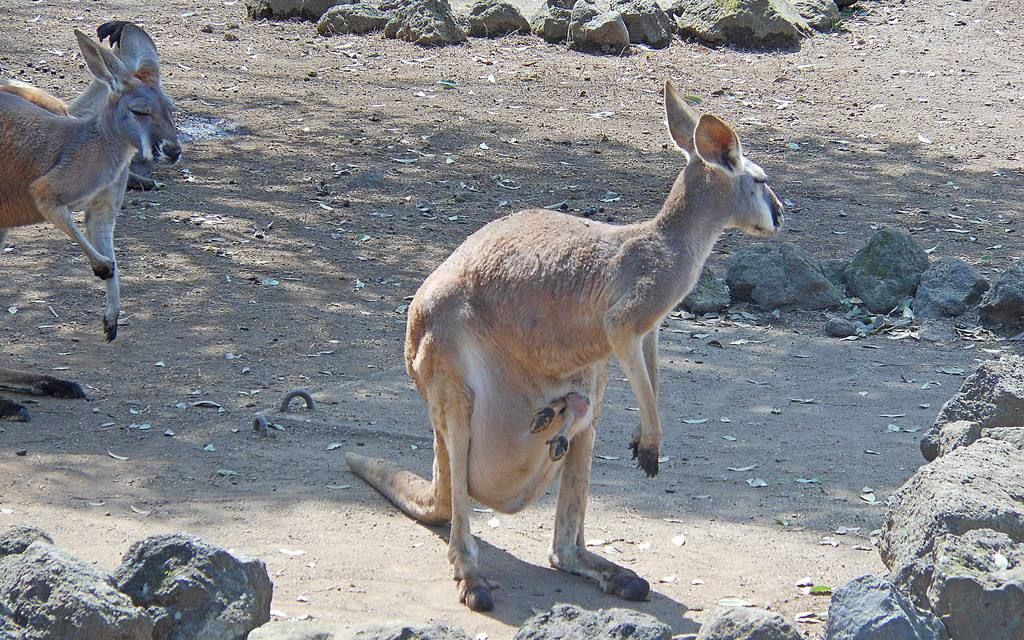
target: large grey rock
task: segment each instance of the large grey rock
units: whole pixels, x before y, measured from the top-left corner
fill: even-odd
[[[470,9],[468,18],[469,28],[469,35],[476,37],[496,37],[513,33],[530,33],[531,28],[529,23],[514,5],[504,0],[478,0]]]
[[[152,640],[153,622],[144,610],[135,607],[129,598],[114,587],[109,576],[43,540],[36,540],[18,553],[7,555],[0,559],[0,617],[6,630],[20,640]]]
[[[630,44],[645,44],[658,49],[666,47],[671,43],[674,26],[671,20],[655,0],[611,0],[611,10],[616,11],[620,14],[628,31]]]
[[[915,316],[919,318],[929,318],[954,317],[962,314],[979,302],[982,296],[990,287],[989,283],[971,266],[959,260],[944,258],[932,264],[922,273],[912,308]]]
[[[853,258],[845,273],[846,282],[849,293],[862,299],[867,309],[875,313],[888,313],[906,299],[913,296],[922,274],[928,267],[928,257],[907,232],[894,229],[884,229],[877,232]]]
[[[931,612],[918,609],[889,582],[876,576],[866,575],[854,579],[834,592],[829,607],[827,625],[824,640],[947,640],[949,636],[941,621]]]
[[[940,616],[953,639],[1000,640],[1024,638],[1024,545],[1002,533],[982,529],[968,532],[962,536],[943,536],[935,544],[933,577],[927,589],[927,595],[933,611]]]
[[[602,12],[589,0],[578,0],[573,7],[570,18],[568,37],[568,43],[571,48],[584,51],[600,51],[606,53],[619,53],[629,46],[629,33],[619,12]]]
[[[313,21],[319,20],[324,13],[331,7],[339,3],[339,0],[245,0],[246,13],[250,19],[272,19],[279,20],[297,18]]]
[[[958,392],[947,401],[940,411],[930,431],[921,441],[921,450],[924,457],[930,461],[954,448],[968,444],[981,437],[984,431],[996,427],[1024,427],[1024,357],[1007,353],[1001,359],[983,362],[977,370],[965,379]],[[963,430],[960,426],[950,427],[946,425],[963,422],[975,424],[964,437],[958,433]]]
[[[834,0],[793,0],[793,4],[797,11],[806,21],[811,27],[819,31],[831,31],[834,25],[839,18],[839,9]]]
[[[671,628],[650,615],[626,609],[605,609],[590,611],[570,604],[557,604],[548,611],[537,614],[530,618],[522,625],[514,636],[514,640],[669,640],[672,635]]]
[[[113,577],[119,589],[130,597],[136,606],[143,607],[155,622],[152,640],[244,640],[250,631],[269,620],[272,584],[262,561],[236,556],[217,546],[205,542],[193,536],[181,533],[153,536],[136,542],[126,553]]]
[[[1024,542],[1024,452],[1007,442],[982,439],[967,447],[961,447],[921,468],[892,497],[882,530],[879,546],[880,557],[892,573],[893,581],[918,607],[928,607],[927,590],[931,582],[935,564],[935,543],[943,535],[961,536],[975,529],[988,529],[1005,534],[1016,543]]]
[[[994,330],[1004,332],[1010,335],[1024,331],[1024,259],[1013,265],[999,277],[993,286],[984,296],[979,307],[979,316],[983,325]]]
[[[360,2],[351,4],[338,5],[331,8],[321,17],[317,25],[317,32],[323,36],[367,33],[382,30],[388,21],[388,16],[374,6]]]
[[[797,46],[801,37],[811,32],[810,27],[788,0],[676,0],[666,12],[674,19],[680,35],[715,44],[729,44],[742,47],[761,48],[791,48]]]
[[[695,640],[802,640],[803,636],[779,614],[760,609],[743,607],[717,608],[702,625]]]
[[[296,621],[280,622],[274,621],[255,630],[249,636],[249,640],[471,640],[469,636],[462,630],[438,624],[426,626],[409,625],[402,623],[374,624],[357,626],[329,624],[318,622],[300,622]]]
[[[786,310],[798,309],[809,310],[839,307],[842,297],[841,292],[826,278],[817,261],[796,245],[788,242],[777,245],[758,244],[749,246],[732,255],[729,262],[726,279],[734,301],[751,301],[764,308]]]
[[[568,31],[574,0],[545,0],[538,11],[531,20],[531,28],[533,33],[548,42],[555,44],[565,42],[568,36]]]
[[[389,14],[389,19],[384,29],[385,37],[403,40],[424,46],[439,46],[459,43],[466,40],[466,34],[455,19],[448,0],[384,0],[380,5],[380,10]]]
[[[684,309],[697,315],[701,315],[720,311],[728,307],[731,302],[730,292],[724,279],[717,276],[709,269],[705,269],[693,289],[681,302]]]

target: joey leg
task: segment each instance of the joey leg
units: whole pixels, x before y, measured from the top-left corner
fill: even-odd
[[[564,398],[557,400],[551,404],[559,403],[564,404],[564,410],[562,414],[562,425],[556,436],[545,442],[549,445],[549,456],[552,461],[559,461],[565,456],[569,449],[570,443],[568,435],[575,424],[586,416],[589,409],[589,401],[583,396],[574,392],[570,392]]]

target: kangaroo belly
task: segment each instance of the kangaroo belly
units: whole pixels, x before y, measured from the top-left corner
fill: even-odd
[[[3,194],[0,186],[0,228],[6,228],[30,225],[44,222],[44,218],[39,212],[31,198],[26,195],[22,197],[4,197],[9,194]]]

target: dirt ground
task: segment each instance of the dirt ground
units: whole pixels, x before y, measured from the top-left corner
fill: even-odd
[[[823,337],[821,313],[754,314],[737,321],[667,320],[662,330],[664,461],[660,476],[650,481],[628,461],[627,438],[638,418],[628,384],[614,371],[598,438],[587,530],[594,547],[654,582],[649,602],[624,604],[585,581],[547,568],[554,493],[517,516],[473,513],[484,566],[501,586],[493,614],[473,614],[458,604],[445,555],[445,530],[417,525],[346,471],[345,449],[385,456],[429,474],[430,428],[403,365],[404,306],[423,278],[469,234],[505,212],[567,200],[572,211],[624,224],[654,215],[683,161],[665,146],[660,89],[666,77],[732,124],[789,206],[783,235],[820,258],[850,257],[878,227],[906,227],[933,255],[965,259],[991,278],[1024,255],[1022,83],[1024,25],[1009,2],[863,1],[838,33],[807,39],[797,53],[749,53],[677,41],[667,50],[597,58],[518,36],[431,51],[378,36],[319,38],[309,23],[250,23],[241,2],[1,2],[0,71],[70,98],[88,82],[71,33],[113,18],[138,20],[155,37],[164,62],[165,90],[176,99],[183,123],[222,119],[232,135],[188,143],[182,165],[161,172],[164,191],[129,194],[116,231],[125,322],[115,343],[102,341],[103,290],[72,243],[49,226],[16,229],[0,261],[3,364],[72,378],[88,386],[92,401],[43,400],[30,406],[34,421],[0,428],[0,525],[36,524],[74,553],[111,570],[134,539],[181,529],[266,561],[275,584],[276,615],[348,623],[393,619],[445,621],[491,638],[505,638],[533,612],[563,601],[590,607],[631,606],[688,633],[724,597],[738,598],[792,615],[827,611],[828,597],[801,594],[801,579],[835,587],[860,574],[884,571],[869,537],[884,515],[884,501],[922,462],[917,441],[963,378],[954,374],[1019,343],[966,339],[946,321],[905,339],[839,341]],[[255,411],[272,412],[283,392],[298,385],[314,391],[320,411],[283,419],[274,439],[254,438],[249,426]],[[722,274],[728,255],[752,240],[731,232],[720,241],[710,263]],[[814,638],[821,623],[800,624]]]

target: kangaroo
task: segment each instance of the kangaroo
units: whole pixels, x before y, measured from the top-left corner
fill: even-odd
[[[655,218],[621,227],[545,210],[526,210],[492,221],[473,234],[423,282],[409,307],[405,351],[407,370],[426,403],[434,433],[433,477],[430,481],[384,460],[347,453],[348,467],[414,519],[429,524],[451,523],[448,553],[461,602],[478,612],[493,608],[492,585],[479,566],[477,546],[469,527],[470,497],[500,512],[515,513],[530,504],[560,475],[554,535],[549,560],[555,568],[592,579],[605,591],[629,600],[647,599],[649,582],[584,548],[584,523],[594,439],[612,355],[621,366],[640,405],[640,424],[629,443],[639,467],[650,477],[657,474],[661,427],[657,406],[658,372],[657,353],[659,324],[693,287],[717,238],[725,229],[738,228],[755,235],[770,235],[782,226],[783,207],[766,182],[766,172],[743,155],[740,141],[730,127],[713,115],[693,115],[669,81],[664,92],[668,133],[687,161]]]
[[[56,115],[13,93],[0,92],[0,249],[4,245],[8,231],[13,227],[49,222],[72,238],[84,252],[95,275],[106,281],[106,303],[103,318],[104,333],[108,342],[117,336],[117,321],[120,309],[119,284],[113,245],[113,231],[128,177],[128,166],[135,152],[152,148],[151,130],[159,134],[164,154],[175,155],[179,153],[169,104],[159,89],[138,79],[113,52],[76,30],[75,34],[90,72],[107,87],[107,95],[100,109],[86,118],[69,118]],[[0,370],[0,387],[13,380],[15,387],[44,391],[67,387],[49,383],[52,379],[16,371]],[[79,229],[72,217],[72,210],[85,210],[85,234]],[[124,26],[125,38],[137,27]],[[8,412],[19,413],[13,406]]]
[[[154,42],[142,28],[125,21],[110,21],[99,26],[96,31],[100,40],[108,39],[113,50],[133,75],[143,83],[162,91],[159,59]],[[14,93],[58,115],[86,118],[100,110],[110,94],[107,86],[95,78],[84,92],[69,105],[58,98],[40,89],[19,81],[0,79],[0,92]],[[149,144],[138,152],[132,160],[127,184],[129,189],[150,190],[157,188],[157,182],[151,178],[154,162],[159,161],[174,164],[181,155],[176,141],[163,138],[158,130],[145,124],[148,132]],[[164,93],[169,106],[173,111],[173,105]],[[172,149],[178,149],[178,153],[172,153]]]

